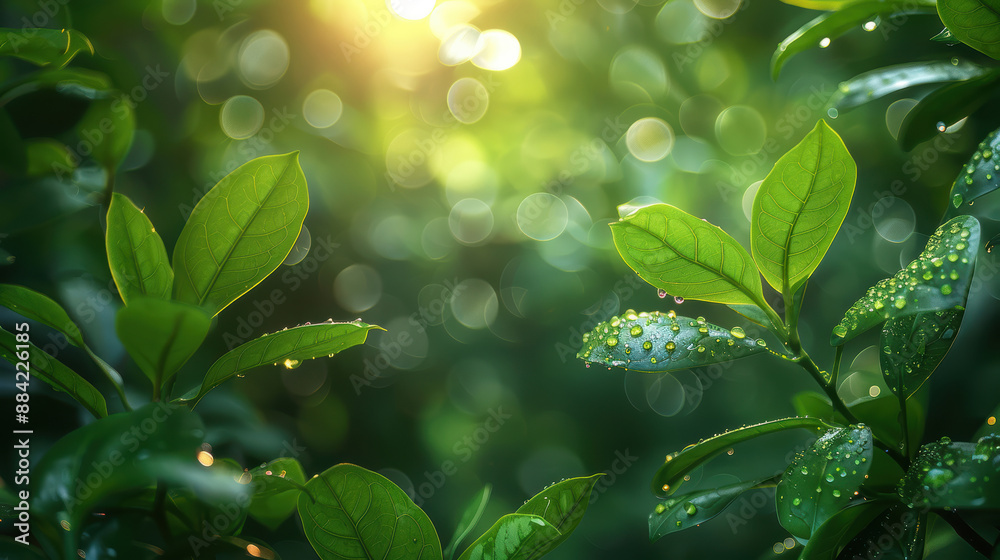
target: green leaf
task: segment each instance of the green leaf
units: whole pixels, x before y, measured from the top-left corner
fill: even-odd
[[[140,368],[153,383],[155,391],[167,384],[173,376],[194,353],[203,342],[211,324],[211,319],[200,309],[183,303],[140,296],[134,296],[131,305],[118,309],[115,326],[119,339]]]
[[[460,556],[458,560],[533,560],[541,557],[548,549],[548,544],[563,537],[559,531],[539,516],[514,513],[503,516],[485,533],[481,536]]]
[[[801,142],[780,158],[763,181],[753,203],[751,226],[751,253],[765,280],[780,293],[791,295],[812,274],[832,244],[847,213],[854,190],[857,174],[855,163],[839,135],[821,119]]]
[[[949,199],[950,203],[947,207],[945,218],[949,219],[958,214],[963,204],[970,204],[976,199],[1000,188],[1000,172],[995,168],[1000,162],[1000,128],[990,133],[979,145],[976,151],[970,158],[957,177],[952,187]]]
[[[907,399],[920,388],[935,370],[947,354],[955,340],[964,315],[964,310],[958,309],[921,313],[888,320],[883,327],[880,339],[880,361],[882,373],[888,387],[895,394]]]
[[[448,545],[443,551],[444,560],[451,560],[458,547],[462,542],[476,526],[484,512],[490,497],[492,485],[486,484],[466,507],[451,539]]]
[[[777,516],[782,526],[794,536],[807,539],[822,525],[849,502],[857,490],[864,482],[872,460],[872,432],[863,425],[835,428],[822,435],[811,447],[796,455],[782,477],[776,489]]]
[[[686,369],[721,362],[725,362],[767,351],[764,340],[748,338],[740,326],[728,329],[709,323],[702,318],[693,319],[676,315],[674,311],[664,314],[657,311],[636,315],[631,309],[620,317],[614,316],[609,321],[600,323],[590,332],[583,335],[583,346],[577,357],[596,364],[621,367],[631,370],[656,373]]]
[[[821,419],[830,423],[842,423],[842,417],[838,417],[829,398],[815,391],[802,391],[793,396],[792,403],[798,416],[807,416]]]
[[[208,309],[213,316],[259,283],[277,268],[290,252],[299,234],[308,209],[308,191],[304,175],[298,163],[298,152],[290,154],[260,157],[241,166],[225,177],[199,201],[179,237],[173,253],[174,295],[176,299]]]
[[[980,226],[978,221],[970,216],[959,216],[940,226],[930,238],[920,256],[890,278],[881,280],[850,308],[831,334],[831,345],[838,346],[888,319],[905,317],[919,313],[964,307],[967,299],[980,240]]]
[[[781,0],[782,3],[806,9],[825,11],[834,11],[842,9],[858,0]]]
[[[856,419],[866,424],[880,441],[898,443],[903,440],[902,423],[900,413],[901,408],[899,398],[888,394],[872,398],[867,396],[846,404]],[[909,439],[907,443],[909,449],[915,449],[920,445],[925,427],[925,419],[924,406],[916,399],[910,399],[906,401]],[[845,419],[840,420],[846,424]]]
[[[71,344],[81,348],[85,346],[79,327],[72,321],[64,309],[56,302],[47,296],[25,287],[9,284],[0,284],[0,304],[23,316],[28,319],[40,322],[56,330],[64,335]]]
[[[886,510],[891,504],[887,501],[877,500],[875,501],[864,501],[840,510],[814,531],[799,556],[799,560],[836,560],[841,550],[851,542],[855,536]]]
[[[0,537],[0,557],[7,559],[10,558],[28,560],[47,560],[48,557],[38,548],[34,546],[22,544],[10,537]]]
[[[27,140],[24,144],[26,152],[25,156],[27,160],[26,175],[33,177],[40,177],[58,174],[67,170],[72,170],[76,168],[76,164],[67,146],[61,142],[51,139],[44,138]]]
[[[1000,477],[997,473],[997,465],[1000,460],[1000,436],[991,434],[981,438],[977,443],[965,442],[953,442],[947,438],[924,445],[910,467],[900,485],[899,493],[905,503],[917,508],[947,508],[992,509],[1000,508]]]
[[[678,452],[667,456],[665,463],[659,468],[652,481],[652,492],[659,497],[666,497],[674,493],[684,481],[684,476],[707,461],[737,444],[760,436],[786,430],[802,428],[818,431],[824,431],[833,427],[818,418],[805,418],[793,417],[765,422],[736,429],[702,440],[695,444],[690,445]]]
[[[652,543],[668,534],[686,529],[710,520],[722,513],[728,506],[743,494],[770,479],[764,479],[753,481],[746,481],[720,487],[698,491],[670,498],[657,505],[649,517],[649,538]]]
[[[924,555],[924,544],[926,537],[927,516],[925,512],[914,510],[897,503],[883,512],[853,539],[843,550],[842,558],[871,558],[876,557],[882,560],[921,560]]]
[[[101,393],[92,384],[68,367],[30,342],[27,349],[30,368],[27,372],[33,378],[40,379],[57,390],[64,392],[74,399],[95,416],[99,418],[108,414],[106,401]],[[15,334],[0,328],[0,357],[15,365],[20,361],[17,356],[18,352],[25,352],[24,348],[18,349],[18,345],[25,344],[16,341]],[[24,368],[17,368],[17,371],[25,371]]]
[[[360,322],[338,323],[329,322],[309,325],[303,325],[269,334],[243,344],[225,354],[210,367],[197,393],[191,392],[181,400],[193,402],[193,407],[212,389],[229,379],[256,367],[281,364],[290,370],[296,367],[304,360],[324,356],[332,356],[347,348],[364,343],[370,330],[382,328]]]
[[[964,60],[956,63],[945,61],[914,62],[888,66],[860,74],[840,84],[837,91],[827,104],[841,111],[845,111],[907,88],[925,84],[958,81],[979,77],[990,71],[986,68]]]
[[[6,83],[0,86],[0,107],[16,98],[43,89],[52,89],[61,94],[90,100],[107,97],[111,94],[113,87],[107,75],[97,72],[80,68],[64,68],[60,69],[48,69],[37,72],[24,79]]]
[[[347,559],[393,560],[415,558],[430,560],[442,560],[440,541],[428,517],[399,487],[380,475],[352,464],[340,464],[307,481],[306,487],[315,499],[304,493],[298,498],[298,510],[307,539],[322,560]]]
[[[106,247],[110,269],[123,301],[127,306],[133,297],[144,295],[161,299],[169,299],[173,280],[173,272],[162,240],[146,215],[133,204],[127,197],[118,193],[114,193],[107,215]]]
[[[969,46],[995,59],[1000,59],[1000,4],[995,0],[938,0],[937,8],[939,16],[954,37]]]
[[[794,55],[820,45],[820,41],[826,39],[835,39],[848,31],[859,27],[876,16],[886,17],[894,15],[925,14],[933,13],[935,4],[933,0],[891,0],[867,1],[863,0],[845,5],[837,11],[824,13],[803,26],[780,43],[772,56],[771,64],[772,78],[777,79],[784,64]]]
[[[299,461],[293,458],[279,458],[264,464],[249,471],[254,489],[253,498],[248,510],[249,515],[273,531],[295,511],[297,500],[306,482],[303,469]]]
[[[526,558],[537,558],[543,556],[566,540],[579,524],[587,509],[594,486],[603,473],[585,477],[571,478],[549,486],[531,498],[514,513],[522,515],[532,515],[540,517],[559,532],[559,536],[531,546],[518,552]]]
[[[32,470],[31,487],[33,522],[44,524],[43,534],[54,534],[70,553],[67,557],[75,555],[77,534],[92,511],[113,497],[146,491],[159,483],[187,488],[204,500],[219,503],[246,501],[249,488],[236,482],[231,476],[202,466],[195,457],[203,441],[204,428],[198,416],[186,408],[160,403],[153,403],[133,412],[114,414],[77,429],[55,443]],[[65,520],[67,531],[58,527]]]
[[[902,149],[909,151],[922,142],[929,140],[949,126],[970,115],[994,97],[997,84],[1000,80],[1000,71],[994,71],[979,77],[961,81],[939,88],[925,97],[906,114],[900,126],[898,141]]]
[[[94,54],[94,49],[89,39],[77,30],[65,29],[24,28],[20,29],[0,28],[0,56],[12,56],[40,66],[50,65],[59,69],[69,63],[78,53],[83,52]]]
[[[750,304],[765,308],[759,274],[748,252],[730,236],[719,228],[670,205],[656,204],[640,208],[611,226],[615,245],[625,262],[645,281],[669,294],[689,299],[728,304]]]
[[[78,136],[92,145],[92,157],[111,175],[115,171],[129,151],[135,131],[135,123],[133,111],[129,103],[123,103],[120,98],[102,98],[93,100],[90,106],[77,125]]]

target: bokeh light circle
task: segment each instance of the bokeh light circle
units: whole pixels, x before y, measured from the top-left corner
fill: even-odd
[[[449,215],[449,227],[454,237],[460,242],[467,245],[476,245],[486,240],[492,232],[494,223],[494,218],[491,208],[483,201],[473,198],[467,198],[458,202],[453,206]]]
[[[734,105],[722,111],[716,119],[716,137],[721,147],[731,155],[750,155],[758,153],[764,145],[767,135],[766,123],[762,115],[754,108],[742,105]]]
[[[359,313],[367,310],[374,306],[382,297],[382,280],[378,272],[370,266],[363,264],[353,264],[343,269],[335,279],[333,289],[335,299],[341,307],[351,312]]]
[[[239,50],[238,59],[238,65],[240,78],[247,86],[257,89],[265,89],[277,83],[288,69],[290,58],[290,53],[288,45],[284,38],[276,32],[271,30],[261,30],[251,33],[243,42]]]
[[[898,243],[905,241],[914,231],[916,223],[916,215],[910,204],[900,198],[889,196],[878,200],[872,208],[872,220],[879,235],[888,241]]]
[[[741,4],[741,0],[694,0],[694,4],[701,13],[713,19],[725,19],[730,17],[738,11]]]
[[[524,198],[518,207],[516,214],[516,221],[519,229],[528,237],[540,241],[546,241],[556,238],[566,229],[569,219],[569,212],[564,202],[559,198],[549,193],[534,193]]]
[[[492,71],[502,71],[512,67],[521,59],[521,46],[516,37],[507,31],[496,29],[482,31],[481,38],[481,48],[471,60],[475,66]]]
[[[661,416],[668,417],[676,415],[683,409],[685,401],[685,391],[680,382],[672,374],[663,374],[656,377],[646,391],[646,397],[647,403],[652,410]]]
[[[430,15],[435,6],[435,0],[386,0],[386,5],[393,13],[401,18],[414,21],[423,19]]]
[[[251,137],[259,131],[263,124],[265,116],[265,112],[261,103],[251,96],[243,95],[238,95],[230,98],[224,103],[220,112],[220,125],[224,133],[232,139],[243,139]]]
[[[465,77],[457,80],[450,88],[447,95],[448,108],[452,115],[460,122],[464,124],[471,124],[477,122],[485,115],[489,102],[489,95],[487,89],[479,80],[469,77]]]
[[[343,103],[340,97],[335,93],[326,89],[318,89],[311,92],[305,99],[303,103],[303,116],[307,123],[317,129],[327,128],[335,124],[340,118],[343,112]]]
[[[461,64],[470,60],[482,50],[484,42],[482,38],[482,33],[472,25],[460,25],[453,28],[447,38],[443,40],[438,52],[438,58],[444,65],[453,66]]]
[[[659,118],[647,117],[635,121],[629,128],[626,134],[626,144],[631,154],[642,162],[653,162],[660,161],[669,154],[673,147],[674,141],[674,133],[669,124]]]
[[[748,221],[752,219],[752,212],[753,202],[763,182],[762,179],[751,184],[746,190],[742,198],[742,210]]]
[[[496,291],[488,282],[475,278],[464,280],[458,284],[452,292],[450,302],[451,311],[457,321],[470,329],[484,329],[495,321],[498,311],[499,302]]]
[[[196,0],[163,0],[162,5],[162,13],[164,20],[173,25],[183,25],[189,22],[195,14],[197,6]]]
[[[309,229],[303,225],[294,245],[282,264],[288,266],[296,265],[306,258],[310,250],[312,241]]]

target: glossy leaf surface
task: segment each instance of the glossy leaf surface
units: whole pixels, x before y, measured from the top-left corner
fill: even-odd
[[[872,460],[872,433],[866,426],[860,425],[829,430],[809,448],[796,455],[782,477],[776,489],[777,516],[782,526],[796,537],[807,539],[822,525],[847,504],[864,481]]]
[[[807,418],[793,417],[765,422],[736,429],[705,439],[690,445],[678,452],[667,456],[665,463],[659,469],[652,480],[652,490],[655,495],[665,497],[674,493],[681,485],[686,474],[736,444],[767,434],[793,429],[808,429],[818,431],[824,431],[833,427],[818,418]]]
[[[173,278],[173,272],[162,240],[147,216],[132,203],[127,197],[118,193],[114,193],[107,214],[106,248],[111,272],[123,301],[127,305],[134,296],[148,296],[161,299],[170,299]]]
[[[439,539],[429,518],[399,487],[381,475],[355,465],[340,463],[305,483],[310,494],[300,493],[297,506],[304,532],[310,544],[322,560],[339,559],[397,560],[415,558],[430,560],[441,560],[442,554]]]
[[[539,516],[515,513],[503,516],[485,533],[481,536],[460,556],[458,560],[535,560],[549,551],[552,543],[560,539],[563,535]]]
[[[475,496],[466,507],[451,539],[448,545],[443,552],[444,560],[451,560],[454,554],[463,541],[475,527],[478,523],[484,511],[489,500],[493,485],[487,484]]]
[[[925,97],[907,113],[901,124],[898,139],[900,146],[908,151],[913,149],[919,144],[932,138],[960,120],[970,115],[990,100],[993,96],[997,83],[1000,83],[1000,71],[995,71],[979,77],[961,81],[939,88]]]
[[[94,48],[89,39],[79,31],[72,29],[53,29],[25,27],[21,29],[0,28],[0,56],[11,56],[30,62],[39,66],[51,66],[57,68],[67,65],[77,54],[83,52],[94,54]]]
[[[269,334],[243,344],[225,354],[210,367],[197,393],[186,395],[183,400],[193,400],[195,404],[216,386],[233,377],[260,366],[280,364],[290,369],[296,367],[304,360],[333,355],[347,348],[364,343],[370,330],[380,327],[359,322],[341,323],[329,322],[295,327]]]
[[[799,143],[779,159],[763,181],[754,199],[751,223],[751,253],[765,280],[778,292],[791,294],[812,274],[828,250],[847,214],[857,178],[857,167],[841,138],[821,119]]]
[[[603,474],[597,474],[587,477],[572,478],[554,484],[546,488],[531,498],[514,513],[518,514],[539,516],[560,533],[559,537],[548,540],[543,544],[524,550],[525,558],[537,558],[547,553],[567,539],[580,523],[587,509],[594,486]]]
[[[211,324],[211,319],[201,309],[179,302],[138,296],[132,299],[132,305],[120,308],[117,314],[115,326],[119,339],[140,368],[154,384],[166,384],[200,346],[204,340]]]
[[[841,550],[850,543],[859,532],[863,531],[866,526],[882,514],[889,506],[891,502],[883,501],[865,501],[840,510],[819,527],[811,536],[799,556],[799,560],[836,560]]]
[[[649,517],[649,537],[652,542],[668,534],[686,529],[710,520],[722,513],[727,507],[744,493],[760,484],[763,480],[746,481],[720,487],[703,490],[681,495],[676,495],[658,504]]]
[[[967,298],[980,238],[980,226],[978,221],[970,216],[958,216],[938,228],[928,241],[919,257],[892,277],[880,281],[850,308],[831,334],[831,345],[840,345],[872,327],[892,318],[898,318],[919,313],[964,307]]]
[[[978,146],[976,150],[958,175],[952,187],[945,218],[949,219],[967,209],[968,205],[978,198],[994,191],[1000,187],[1000,128],[990,133]]]
[[[884,324],[880,339],[880,362],[882,373],[888,387],[895,394],[907,398],[918,390],[936,369],[947,354],[956,339],[965,311],[957,308],[944,311],[927,312],[889,320]]]
[[[306,483],[304,471],[299,461],[293,458],[279,458],[250,470],[251,482],[253,489],[253,496],[247,513],[263,525],[274,530],[294,512],[301,489]]]
[[[1000,4],[994,0],[938,0],[937,5],[938,13],[942,21],[954,37],[969,46],[995,59],[1000,59]]]
[[[630,309],[620,317],[616,316],[597,325],[595,329],[583,336],[584,345],[577,357],[601,365],[623,367],[631,370],[657,373],[684,369],[737,359],[766,351],[766,342],[748,337],[740,326],[728,329],[707,322],[701,317],[694,319],[677,315],[673,310],[665,314],[658,312],[636,314]]]
[[[59,304],[47,296],[25,287],[9,284],[0,284],[0,304],[29,319],[37,321],[55,329],[64,335],[71,344],[80,347],[84,347],[82,336],[79,328]]]
[[[904,502],[918,508],[944,508],[995,509],[1000,507],[1000,477],[997,465],[1000,460],[1000,436],[993,434],[982,437],[976,443],[966,442],[953,442],[947,438],[923,445],[900,484],[899,493]]]
[[[986,68],[970,62],[959,60],[956,64],[949,61],[932,61],[907,63],[889,66],[866,72],[840,83],[838,90],[829,101],[829,105],[841,111],[845,111],[907,88],[925,84],[965,80],[981,76],[988,72]]]
[[[656,204],[638,209],[611,226],[616,248],[624,260],[643,280],[673,296],[718,303],[760,305],[763,301],[760,277],[755,264],[747,251],[723,230],[675,207],[664,204]]]
[[[305,178],[299,165],[297,153],[257,158],[241,166],[225,177],[198,202],[179,237],[173,253],[174,298],[207,309],[213,316],[255,286],[275,270],[290,252],[299,234],[308,209],[309,199]]]

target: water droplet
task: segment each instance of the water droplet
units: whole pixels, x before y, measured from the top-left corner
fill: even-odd
[[[642,346],[644,350],[648,351],[652,349],[652,342],[648,340],[644,342]]]
[[[762,339],[758,339],[755,341],[758,346],[762,347],[766,347],[766,341],[765,341]]]
[[[834,107],[830,107],[827,111],[828,116],[832,119],[835,119],[839,117],[839,111],[838,109]]]
[[[613,347],[617,346],[618,342],[618,339],[614,337],[609,337],[606,342],[607,347]]]
[[[684,298],[679,296],[675,296],[674,299],[675,303],[679,305],[680,304],[684,303]]]
[[[658,297],[662,299],[666,297],[667,296],[667,292],[666,291],[661,289],[657,289],[657,293]]]
[[[841,491],[837,489],[835,489],[832,491],[832,495],[839,498],[841,495]]]
[[[797,497],[792,500],[792,504],[795,506],[797,506],[801,504],[801,499]]]
[[[940,132],[944,132],[947,128],[946,124],[942,121],[939,121],[936,125],[936,129]]]
[[[952,293],[952,288],[949,284],[945,284],[940,287],[940,292],[944,295],[948,295]]]
[[[290,359],[286,359],[282,364],[289,370],[297,368],[301,365],[301,361],[297,360]]]
[[[831,39],[828,37],[824,37],[819,43],[819,47],[822,48],[827,48],[831,43]]]
[[[960,207],[963,201],[963,196],[960,194],[955,194],[952,200],[953,206],[956,208]]]
[[[637,325],[636,325],[631,328],[629,332],[632,337],[638,337],[642,335],[643,334],[643,330],[641,326]]]
[[[697,513],[697,508],[694,504],[689,502],[685,506],[685,511],[689,516],[694,515]]]
[[[730,331],[730,333],[734,338],[741,339],[745,338],[745,333],[742,328],[737,326],[738,327],[733,327]]]
[[[894,302],[894,306],[898,309],[902,309],[906,306],[906,302],[905,298],[897,298]]]
[[[676,347],[675,343],[671,341],[672,342],[667,342],[665,345],[665,349],[672,352],[675,348]]]
[[[833,332],[834,336],[840,338],[844,338],[847,334],[848,331],[846,327],[838,324],[838,325],[834,327]]]
[[[658,504],[655,509],[656,514],[662,514],[666,510],[666,506],[663,504]]]
[[[827,482],[832,483],[834,480],[834,476],[832,473],[828,473],[825,478]]]

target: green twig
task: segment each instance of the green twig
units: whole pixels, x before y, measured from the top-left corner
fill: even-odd
[[[994,547],[968,524],[956,511],[950,510],[941,510],[936,512],[941,517],[950,524],[954,531],[978,552],[987,558],[991,558]]]

